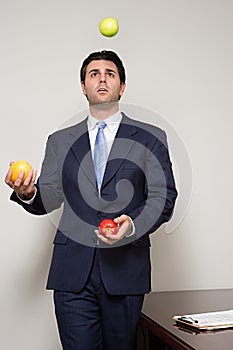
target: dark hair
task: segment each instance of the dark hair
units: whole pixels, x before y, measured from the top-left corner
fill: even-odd
[[[86,73],[86,69],[89,63],[94,60],[104,60],[111,61],[116,65],[120,77],[120,81],[121,83],[125,83],[126,78],[125,69],[121,60],[115,52],[111,51],[103,50],[104,51],[95,52],[91,53],[83,62],[82,66],[80,70],[80,78],[81,82],[84,82],[85,80]]]

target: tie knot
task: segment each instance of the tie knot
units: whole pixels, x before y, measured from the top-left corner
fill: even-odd
[[[98,121],[96,125],[98,126],[98,129],[104,129],[106,125],[107,124],[103,121],[100,121],[99,123]]]

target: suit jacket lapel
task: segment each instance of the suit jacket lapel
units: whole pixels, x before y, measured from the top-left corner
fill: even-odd
[[[76,126],[75,126],[71,129],[70,136],[70,140],[69,140],[71,148],[76,158],[79,163],[81,169],[89,179],[93,186],[96,188],[96,179],[93,162],[88,132],[87,125],[87,118],[84,120]]]

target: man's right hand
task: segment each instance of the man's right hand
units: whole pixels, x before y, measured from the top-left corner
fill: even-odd
[[[36,191],[35,183],[36,177],[36,171],[35,169],[31,169],[28,174],[25,180],[23,181],[24,174],[23,170],[19,175],[18,177],[13,183],[11,179],[12,175],[12,170],[9,169],[6,175],[5,179],[5,183],[10,187],[24,200],[30,200],[34,195]],[[14,163],[12,162],[11,161],[10,165]]]

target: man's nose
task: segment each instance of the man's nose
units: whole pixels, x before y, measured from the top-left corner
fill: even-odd
[[[100,82],[105,82],[106,80],[105,74],[103,73],[101,74],[100,75]]]

